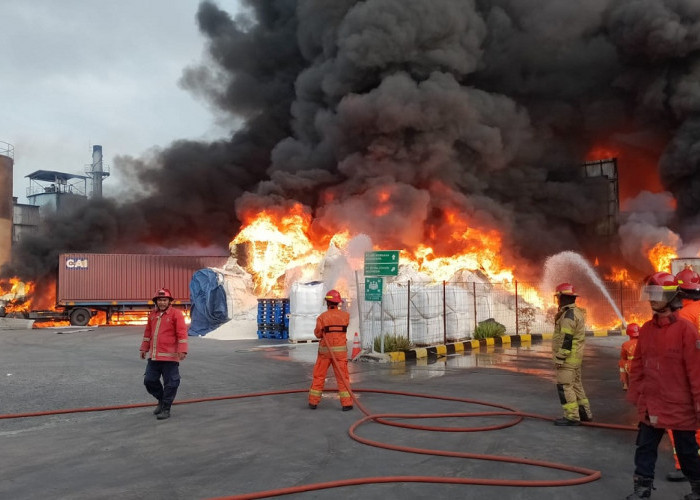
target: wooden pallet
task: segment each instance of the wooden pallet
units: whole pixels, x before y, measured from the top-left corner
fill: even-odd
[[[291,339],[288,339],[290,343],[315,343],[319,342],[319,339],[307,339],[303,340],[293,339],[289,338]]]

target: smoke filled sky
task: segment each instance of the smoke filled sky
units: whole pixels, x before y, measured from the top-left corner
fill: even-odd
[[[700,247],[700,5],[697,0],[379,0],[240,0],[247,16],[232,15],[230,2],[203,0],[194,20],[204,42],[205,56],[194,62],[168,57],[174,33],[144,45],[145,53],[157,52],[151,60],[168,59],[173,81],[210,106],[232,132],[217,139],[187,129],[179,140],[144,155],[122,153],[113,164],[125,184],[141,192],[93,202],[79,214],[53,219],[44,233],[21,244],[7,272],[35,275],[50,272],[59,251],[114,251],[211,246],[225,247],[243,223],[263,209],[281,213],[300,208],[311,217],[311,235],[330,235],[342,231],[369,235],[379,248],[414,249],[427,243],[438,256],[452,256],[469,244],[478,249],[486,234],[500,235],[499,256],[521,272],[519,279],[532,279],[527,269],[539,269],[548,256],[565,250],[582,251],[646,272],[652,271],[645,252],[659,242],[681,250]],[[618,156],[623,207],[636,207],[604,245],[590,235],[606,220],[609,190],[605,182],[584,182],[580,167],[583,160]],[[137,46],[127,46],[125,62],[143,73],[153,72]],[[125,121],[135,135],[147,135],[160,123],[180,120],[170,113],[157,122]],[[138,110],[159,92],[133,85]],[[128,19],[141,14],[135,6]],[[112,155],[106,139],[98,139]]]
[[[27,174],[41,169],[83,174],[92,157],[92,144],[102,144],[104,152],[104,163],[112,168],[113,176],[106,181],[104,187],[106,193],[113,192],[119,181],[119,170],[115,171],[113,158],[118,155],[138,156],[156,146],[166,146],[176,139],[213,139],[227,134],[228,130],[217,123],[218,114],[207,104],[179,85],[183,68],[199,61],[204,53],[204,38],[199,32],[195,19],[198,3],[194,1],[140,0],[60,0],[4,0],[1,7],[0,52],[2,59],[0,94],[3,105],[0,114],[0,140],[15,145],[14,195],[26,204]],[[233,13],[237,7],[237,1],[222,2]]]

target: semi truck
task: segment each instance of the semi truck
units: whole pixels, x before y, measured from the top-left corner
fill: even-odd
[[[146,312],[154,307],[152,298],[157,290],[164,287],[169,289],[174,297],[173,306],[187,310],[190,306],[189,285],[193,275],[197,270],[210,267],[219,268],[225,265],[230,256],[197,256],[134,254],[66,253],[59,255],[55,311],[31,311],[24,313],[24,317],[41,321],[68,321],[75,326],[86,326],[93,316],[101,311],[105,313],[107,325],[111,322],[112,316],[121,313]]]

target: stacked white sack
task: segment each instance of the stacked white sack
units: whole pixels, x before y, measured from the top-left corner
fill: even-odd
[[[296,282],[291,285],[290,295],[289,339],[293,341],[300,341],[315,340],[316,338],[313,333],[318,315],[326,310],[324,296],[325,298],[325,286],[322,282],[302,283]]]

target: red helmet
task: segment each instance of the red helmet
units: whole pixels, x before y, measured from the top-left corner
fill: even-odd
[[[627,325],[626,330],[626,334],[631,338],[638,338],[639,334],[639,325],[636,323],[631,323]]]
[[[641,299],[644,300],[670,303],[678,294],[678,282],[675,276],[666,272],[656,272],[647,278],[645,284],[642,288],[641,293]]]
[[[686,292],[686,296],[690,297],[694,297],[700,295],[700,283],[690,283],[686,284],[679,285],[679,289],[683,292]]]
[[[328,291],[325,296],[325,300],[328,302],[336,304],[341,304],[342,300],[340,293],[336,290],[332,289],[333,290]]]
[[[167,298],[171,300],[172,302],[173,298],[173,297],[169,289],[165,288],[160,288],[156,293],[152,300],[153,300],[154,304],[156,302],[158,298]]]
[[[572,284],[566,283],[561,283],[556,287],[555,291],[555,295],[559,296],[564,295],[572,296],[577,298],[577,295],[574,288]]]
[[[679,288],[684,289],[696,290],[700,289],[691,285],[700,285],[700,275],[696,272],[690,267],[686,267],[676,275],[676,279],[679,285]]]

